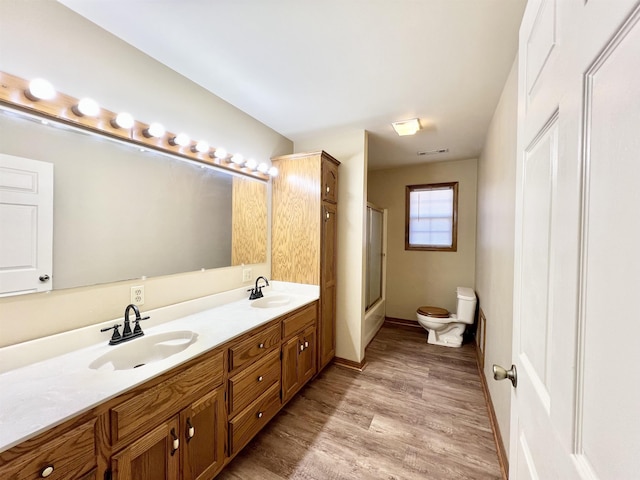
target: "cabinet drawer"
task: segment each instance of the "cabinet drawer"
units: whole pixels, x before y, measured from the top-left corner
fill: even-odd
[[[230,454],[233,455],[239,451],[279,410],[281,404],[279,395],[280,387],[279,383],[272,386],[255,401],[232,420],[229,423]]]
[[[280,382],[281,371],[279,354],[279,350],[274,350],[261,360],[233,377],[229,379],[229,416],[231,417],[247,406],[272,385]]]
[[[180,410],[192,398],[199,392],[208,390],[222,383],[223,373],[223,353],[219,352],[207,359],[175,375],[171,378],[149,389],[114,407],[110,411],[112,439],[112,445],[137,431],[141,435],[145,433],[148,426],[156,425],[161,420]]]
[[[280,331],[279,324],[276,324],[254,335],[231,346],[229,350],[229,368],[231,372],[258,360],[273,348],[280,345]]]
[[[55,480],[66,480],[80,477],[96,466],[95,431],[95,419],[92,420],[60,436],[24,455],[15,461],[0,468],[0,479],[5,480],[23,480],[44,478],[45,469],[51,473],[45,478]]]
[[[314,302],[313,304],[300,311],[297,312],[283,320],[282,325],[282,338],[285,339],[301,330],[316,321],[317,304]]]

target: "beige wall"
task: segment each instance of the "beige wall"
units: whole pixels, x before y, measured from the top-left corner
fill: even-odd
[[[476,220],[476,158],[458,161],[427,163],[417,166],[371,171],[368,177],[368,201],[388,210],[387,241],[387,264],[386,315],[390,317],[415,320],[417,307],[424,305],[440,306],[455,312],[456,302],[456,286],[474,287]],[[409,185],[448,182],[459,182],[458,215],[458,247],[456,252],[406,251],[404,246],[405,232],[405,187]]]
[[[479,298],[479,303],[486,317],[485,374],[501,434],[508,454],[509,447],[511,383],[507,382],[495,382],[492,378],[492,367],[494,363],[507,367],[511,365],[512,335],[514,234],[517,115],[517,59],[512,68],[488,131],[483,150],[478,163],[478,216],[476,270],[476,288]]]
[[[340,161],[338,197],[337,307],[336,322],[336,356],[356,362],[363,361],[365,345],[363,340],[365,297],[365,234],[367,155],[367,132],[360,130],[352,131],[346,130],[340,133],[317,136],[295,144],[296,153],[311,151],[324,150]]]
[[[229,104],[54,1],[1,0],[0,5],[0,70],[24,78],[45,77],[60,91],[76,97],[91,96],[111,111],[128,111],[144,122],[160,121],[170,132],[186,131],[194,138],[205,138],[213,145],[240,152],[259,161],[268,161],[272,156],[291,153],[294,148],[292,142]],[[94,287],[72,289],[0,299],[0,346],[7,345],[115,318],[122,315],[130,299],[129,286],[141,284],[146,285],[144,309],[150,309],[242,286],[242,267],[232,267],[131,282],[123,282]],[[253,265],[252,276],[269,275],[270,263]]]

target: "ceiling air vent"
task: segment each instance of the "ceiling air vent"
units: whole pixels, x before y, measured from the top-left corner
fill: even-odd
[[[450,150],[447,148],[440,148],[442,149],[437,149],[429,151],[418,151],[417,154],[419,156],[432,155],[444,153],[446,153]]]

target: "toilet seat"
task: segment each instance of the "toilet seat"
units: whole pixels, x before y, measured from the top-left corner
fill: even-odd
[[[449,311],[443,308],[431,306],[422,306],[418,308],[417,312],[422,315],[434,318],[449,318],[450,316]]]

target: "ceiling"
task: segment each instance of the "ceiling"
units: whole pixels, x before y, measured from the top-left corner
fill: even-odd
[[[434,161],[478,157],[492,116],[517,51],[517,34],[526,0],[115,0],[58,0],[71,9],[222,98],[293,141],[354,129],[369,131],[369,169],[376,169]],[[423,129],[412,137],[397,137],[390,122],[419,117]],[[419,157],[416,152],[448,148],[448,153]]]

